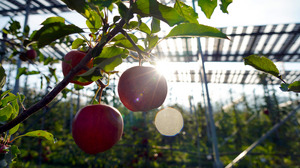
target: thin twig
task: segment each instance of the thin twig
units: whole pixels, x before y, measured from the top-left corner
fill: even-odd
[[[130,42],[133,46],[136,51],[138,52],[139,58],[139,65],[141,65],[141,62],[143,58],[143,55],[141,54],[148,54],[146,53],[139,48],[138,47],[132,39],[127,33],[127,32],[122,29],[121,32]]]

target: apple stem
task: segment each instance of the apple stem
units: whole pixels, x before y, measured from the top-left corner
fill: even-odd
[[[109,79],[108,77],[108,81],[106,85],[100,80],[97,80],[97,84],[99,87],[99,89],[98,89],[96,94],[97,96],[98,92],[100,88],[99,96],[99,100],[98,101],[100,105],[101,103],[101,99],[104,88],[106,88],[109,84]]]

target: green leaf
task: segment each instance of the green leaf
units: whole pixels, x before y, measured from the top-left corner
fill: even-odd
[[[103,70],[107,72],[113,71],[115,67],[116,67],[122,63],[122,58],[121,54],[110,58],[104,59],[101,63],[96,66],[99,67]]]
[[[24,74],[26,74],[27,68],[25,67],[20,68],[18,70],[18,75],[17,73],[16,79],[19,79],[20,76]]]
[[[28,132],[25,134],[18,136],[21,137],[27,136],[34,137],[43,138],[48,141],[52,143],[54,143],[54,139],[52,134],[46,131],[42,130],[36,130],[34,131]]]
[[[123,34],[119,34],[115,36],[112,40],[113,42],[128,41],[129,43],[129,41]],[[132,34],[128,34],[135,43],[137,43],[138,39],[135,35]]]
[[[44,65],[46,65],[56,63],[59,61],[57,60],[52,57],[47,57],[44,61]]]
[[[100,17],[98,13],[95,11],[90,11],[91,16],[86,20],[86,24],[92,33],[96,33],[101,26],[102,26],[102,22]]]
[[[58,79],[56,75],[56,68],[48,67],[48,69],[51,75],[51,77],[54,77],[55,81],[58,82]]]
[[[6,90],[8,91],[5,91],[2,93],[0,98],[2,99],[3,98],[9,93],[10,93],[10,90]]]
[[[255,55],[251,55],[244,58],[244,63],[245,65],[249,65],[253,67],[258,70],[268,73],[275,76],[275,77],[279,77],[279,71],[274,63],[269,59],[263,56]]]
[[[148,44],[148,49],[151,49],[155,47],[159,39],[159,38],[160,37],[156,36],[150,35],[152,36],[147,36]]]
[[[13,135],[14,133],[18,131],[19,127],[20,124],[17,124],[17,125],[10,129],[9,131],[9,135]]]
[[[6,80],[6,74],[4,69],[0,63],[0,92],[5,84]]]
[[[185,18],[180,15],[174,8],[164,5],[155,0],[139,0],[134,3],[132,7],[133,12],[138,14],[142,17],[149,17],[151,16],[163,21],[166,22],[169,26],[173,26],[177,24],[181,23],[185,21]]]
[[[12,160],[13,160],[18,156],[16,155],[21,154],[21,152],[16,145],[12,145],[10,148],[10,150],[12,154]]]
[[[70,9],[75,10],[86,18],[88,18],[92,15],[90,15],[90,11],[92,11],[92,10],[88,4],[85,0],[62,0]]]
[[[126,6],[121,2],[119,2],[118,5],[118,9],[120,14],[122,18],[124,18],[127,23],[132,17],[133,19],[133,15],[127,7],[128,6]]]
[[[55,23],[64,23],[65,21],[66,20],[62,17],[50,17],[48,18],[43,22],[40,24],[45,25]]]
[[[98,100],[94,99],[95,100],[91,103],[94,105],[99,104]]]
[[[45,25],[41,28],[33,33],[30,39],[32,40],[30,41],[36,41],[38,45],[39,48],[43,47],[50,44],[51,43],[56,40],[71,34],[84,32],[83,31],[81,28],[80,28],[74,25],[66,25],[63,23],[59,22],[56,22],[48,24]]]
[[[177,0],[176,1],[176,2],[174,6],[174,7],[178,13],[182,16],[190,23],[198,23],[198,15],[194,10],[193,8],[187,5],[181,1]]]
[[[213,14],[214,10],[217,6],[217,0],[199,0],[198,3],[198,5],[204,13],[208,19],[210,19],[212,14]]]
[[[133,47],[132,43],[122,34],[117,35],[112,41],[115,42],[115,46],[118,46],[123,48],[132,49]],[[131,34],[128,34],[135,43],[137,43],[138,39],[135,35]]]
[[[83,86],[76,84],[74,84],[74,89],[76,90],[80,90],[84,88]]]
[[[21,94],[17,93],[18,98],[21,104],[22,103],[23,103],[25,99],[25,96]]]
[[[299,93],[300,91],[300,81],[296,81],[292,83],[288,86],[289,91],[291,91]]]
[[[16,98],[15,100],[11,102],[11,104],[13,108],[13,112],[10,119],[12,120],[13,119],[18,116],[19,112],[19,106],[18,101]]]
[[[101,72],[99,67],[94,66],[94,67],[90,69],[86,72],[82,74],[79,75],[72,80],[75,80],[80,82],[95,81],[101,78],[102,76]]]
[[[150,34],[151,32],[149,28],[146,24],[142,22],[141,25],[139,22],[135,21],[131,21],[130,23],[126,25],[126,28],[129,29],[135,29],[135,28],[147,34]]]
[[[152,19],[151,26],[151,33],[156,33],[160,31],[161,30],[160,27],[160,20],[153,17]]]
[[[208,37],[221,38],[228,39],[228,37],[226,35],[216,28],[208,26],[195,23],[183,23],[185,24],[181,24],[173,28],[166,37],[168,38],[169,37]]]
[[[85,40],[81,39],[82,38],[78,38],[74,40],[72,44],[72,49],[76,49],[79,48],[83,43],[84,45]]]
[[[67,88],[64,89],[60,92],[62,93],[64,98],[67,98],[67,94],[72,91],[73,90],[71,90]]]
[[[21,69],[20,67],[18,73],[16,77],[18,79],[21,75],[25,74],[23,75],[31,75],[40,74],[40,72],[38,71],[27,71],[29,70],[25,67],[22,67]]]
[[[9,103],[17,99],[17,96],[9,92],[8,95],[9,96],[7,96],[1,100],[3,106],[4,105],[5,106]]]
[[[8,118],[9,120],[14,111],[13,107],[9,104],[4,107],[5,108],[0,109],[0,121],[4,122],[8,120]]]
[[[221,0],[221,2],[220,7],[223,13],[228,13],[227,7],[228,9],[229,4],[231,4],[233,0]]]
[[[106,7],[109,8],[112,4],[112,3],[116,1],[117,0],[88,0],[88,2],[91,2],[99,7],[100,7],[100,10],[102,7]]]
[[[94,66],[96,63],[96,65],[101,63],[105,60],[109,58],[111,58],[117,56],[121,56],[122,58],[126,58],[129,53],[128,50],[124,49],[114,46],[110,47],[107,47],[103,48],[103,49],[100,55],[94,58]],[[100,68],[102,68],[101,65]],[[106,72],[108,72],[107,70]]]

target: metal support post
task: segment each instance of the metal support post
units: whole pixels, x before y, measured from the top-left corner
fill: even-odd
[[[26,6],[26,10],[24,24],[24,31],[28,23],[29,14],[30,12],[30,8],[31,0],[27,0]],[[17,94],[17,93],[19,90],[19,79],[16,79],[15,82],[14,91],[13,89],[13,94]],[[21,67],[21,62],[20,58],[17,58],[17,68],[16,77],[19,72],[19,68]],[[21,52],[23,51],[22,44],[21,46]]]
[[[207,101],[207,105],[206,109],[208,112],[208,116],[210,127],[211,136],[212,140],[213,151],[214,159],[214,167],[219,168],[223,167],[223,165],[220,160],[219,155],[217,138],[215,124],[213,116],[212,108],[210,100],[209,93],[208,89],[206,71],[205,73],[204,57],[202,51],[200,40],[200,38],[197,38],[198,46],[198,54],[199,60],[201,63],[201,67],[203,74],[204,83],[205,87],[206,97]]]

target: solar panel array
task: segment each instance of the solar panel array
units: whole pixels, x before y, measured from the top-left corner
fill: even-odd
[[[28,8],[30,13],[31,14],[39,14],[58,13],[71,11],[67,7],[62,1],[58,0],[1,0],[0,3],[0,15],[3,16],[8,16],[25,15],[27,10]],[[29,8],[26,7],[28,6]]]
[[[209,83],[222,84],[262,84],[263,80],[259,77],[262,73],[258,71],[254,70],[210,70],[206,71],[207,78],[207,82]],[[201,79],[201,72],[199,71],[189,70],[191,71],[176,71],[172,74],[168,74],[167,79],[169,82],[180,82],[195,83],[199,83],[203,82],[203,79]],[[300,71],[285,71],[285,72],[281,74],[284,76],[284,79],[287,79],[286,83],[292,83],[293,81],[300,80]],[[272,76],[267,76],[267,84],[280,84],[283,82],[278,79]]]
[[[219,28],[223,33],[227,34],[230,40],[200,37],[200,39],[188,37],[180,38],[170,38],[163,41],[153,50],[152,54],[165,61],[174,62],[197,62],[199,55],[198,40],[200,40],[205,62],[242,62],[244,57],[253,54],[261,54],[266,56],[275,62],[279,61],[288,62],[300,62],[300,23],[291,23],[289,24],[268,25],[250,26],[243,26]],[[0,3],[0,17],[21,15],[25,15],[27,10],[31,14],[41,14],[52,13],[57,14],[70,11],[62,1],[58,0],[2,0]],[[261,80],[257,77],[258,71],[240,70],[208,70],[207,73],[208,82],[213,83],[225,83],[248,84],[259,84]],[[200,72],[196,70],[190,70],[184,72],[176,71],[168,77],[168,80],[174,82],[201,82],[200,76]],[[55,57],[61,60],[65,54],[72,49],[64,44],[57,44],[53,46],[47,46],[40,50],[46,57]],[[287,71],[283,73],[290,81],[299,80],[299,71]],[[268,82],[275,84],[279,84],[280,80],[273,79]],[[128,58],[126,61],[131,62],[135,60]],[[29,3],[30,10],[26,8]]]
[[[300,37],[299,39],[300,31],[300,24],[280,24],[278,25],[245,26],[221,28],[220,29],[223,33],[227,34],[230,40],[219,39],[215,38],[200,38],[202,49],[204,55],[205,61],[239,62],[243,61],[243,58],[252,54],[262,54],[274,61],[295,62],[300,62]],[[198,55],[197,38],[192,38],[178,38],[168,39],[164,41],[158,46],[156,48],[153,53],[165,60],[177,62],[191,62],[198,60]]]

